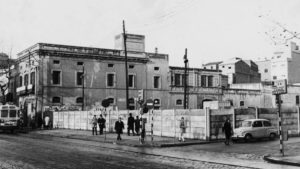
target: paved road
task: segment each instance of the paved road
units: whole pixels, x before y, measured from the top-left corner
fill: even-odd
[[[110,146],[107,147],[99,146],[99,143],[87,141],[63,138],[44,136],[32,136],[24,134],[13,135],[11,134],[0,134],[0,168],[12,168],[16,169],[21,168],[41,168],[45,169],[49,168],[72,168],[72,169],[76,168],[80,169],[105,168],[115,169],[120,168],[125,169],[130,168],[146,168],[161,169],[172,168],[176,169],[183,168],[238,168],[249,168],[240,166],[224,164],[212,162],[207,162],[196,160],[192,160],[181,158],[168,157],[163,155],[154,155],[137,153],[133,151],[128,151],[125,149],[115,149]]]

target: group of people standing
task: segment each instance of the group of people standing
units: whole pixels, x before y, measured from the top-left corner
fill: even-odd
[[[129,116],[127,122],[127,133],[129,137],[131,132],[133,136],[143,134],[143,127],[142,129],[142,133],[140,133],[141,126],[141,121],[143,121],[137,115],[135,120],[131,113],[129,113]],[[97,125],[98,125],[100,130],[99,133],[101,136],[103,133],[103,129],[107,127],[105,125],[106,121],[101,114],[99,118],[95,117],[97,116],[95,114],[92,120],[92,134],[94,135],[98,135],[97,130]],[[117,140],[122,140],[121,135],[122,133],[123,135],[124,124],[121,117],[119,117],[115,124],[114,128],[117,134]]]
[[[103,133],[103,129],[106,128],[105,123],[106,123],[106,119],[100,114],[100,116],[98,119],[95,114],[92,120],[92,133],[93,135],[97,135],[97,123],[99,127],[99,135],[102,135]]]
[[[133,136],[138,135],[140,135],[141,121],[141,119],[137,115],[135,120],[133,116],[132,117],[132,113],[129,113],[129,116],[127,120],[127,135],[130,136],[131,131]],[[122,140],[121,136],[122,132],[123,134],[124,124],[120,116],[118,120],[118,121],[115,122],[115,130],[117,134],[117,140]],[[142,130],[143,132],[143,129]]]

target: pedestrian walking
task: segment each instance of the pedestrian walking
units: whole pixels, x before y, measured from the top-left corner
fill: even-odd
[[[105,123],[106,123],[106,119],[104,118],[103,117],[101,113],[100,116],[98,119],[99,131],[100,129],[99,134],[102,135],[103,133],[103,129],[106,128]]]
[[[50,117],[48,116],[46,116],[44,120],[45,128],[45,129],[49,129],[49,127]]]
[[[180,121],[180,132],[179,141],[181,141],[185,142],[184,134],[186,131],[186,126],[185,121],[183,116]]]
[[[133,116],[132,118],[132,113],[129,113],[129,115],[127,123],[127,133],[129,137],[130,135],[130,129],[132,131],[133,135],[135,135],[134,130],[134,123],[135,121]]]
[[[139,134],[140,128],[140,124],[141,120],[140,120],[139,116],[136,116],[135,123],[135,131],[138,136]]]
[[[92,124],[92,135],[94,135],[94,132],[97,136],[97,119],[95,114],[91,122]]]
[[[120,116],[118,120],[118,121],[115,122],[115,130],[117,134],[117,140],[122,140],[121,135],[123,132],[124,127],[124,123],[122,121]]]
[[[225,132],[225,144],[228,145],[229,145],[229,143],[232,133],[233,135],[232,128],[232,127],[229,119],[227,119],[224,124],[222,131]]]

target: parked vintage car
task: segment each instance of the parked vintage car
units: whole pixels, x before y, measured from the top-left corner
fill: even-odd
[[[248,141],[253,139],[266,138],[271,138],[269,139],[274,140],[278,133],[278,129],[276,127],[272,126],[269,120],[263,119],[249,119],[243,121],[241,127],[234,129],[234,133],[232,137],[233,140],[245,139],[243,140]]]

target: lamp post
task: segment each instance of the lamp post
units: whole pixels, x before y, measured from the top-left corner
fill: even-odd
[[[127,51],[126,40],[127,36],[125,32],[125,22],[123,19],[123,38],[124,42],[125,58],[125,77],[126,93],[126,110],[128,110],[129,106],[129,101],[128,86],[128,73],[127,58]]]
[[[184,71],[184,109],[187,109],[188,108],[187,104],[188,106],[187,97],[187,66],[188,62],[187,55],[187,48],[185,49],[184,62],[185,66]]]

